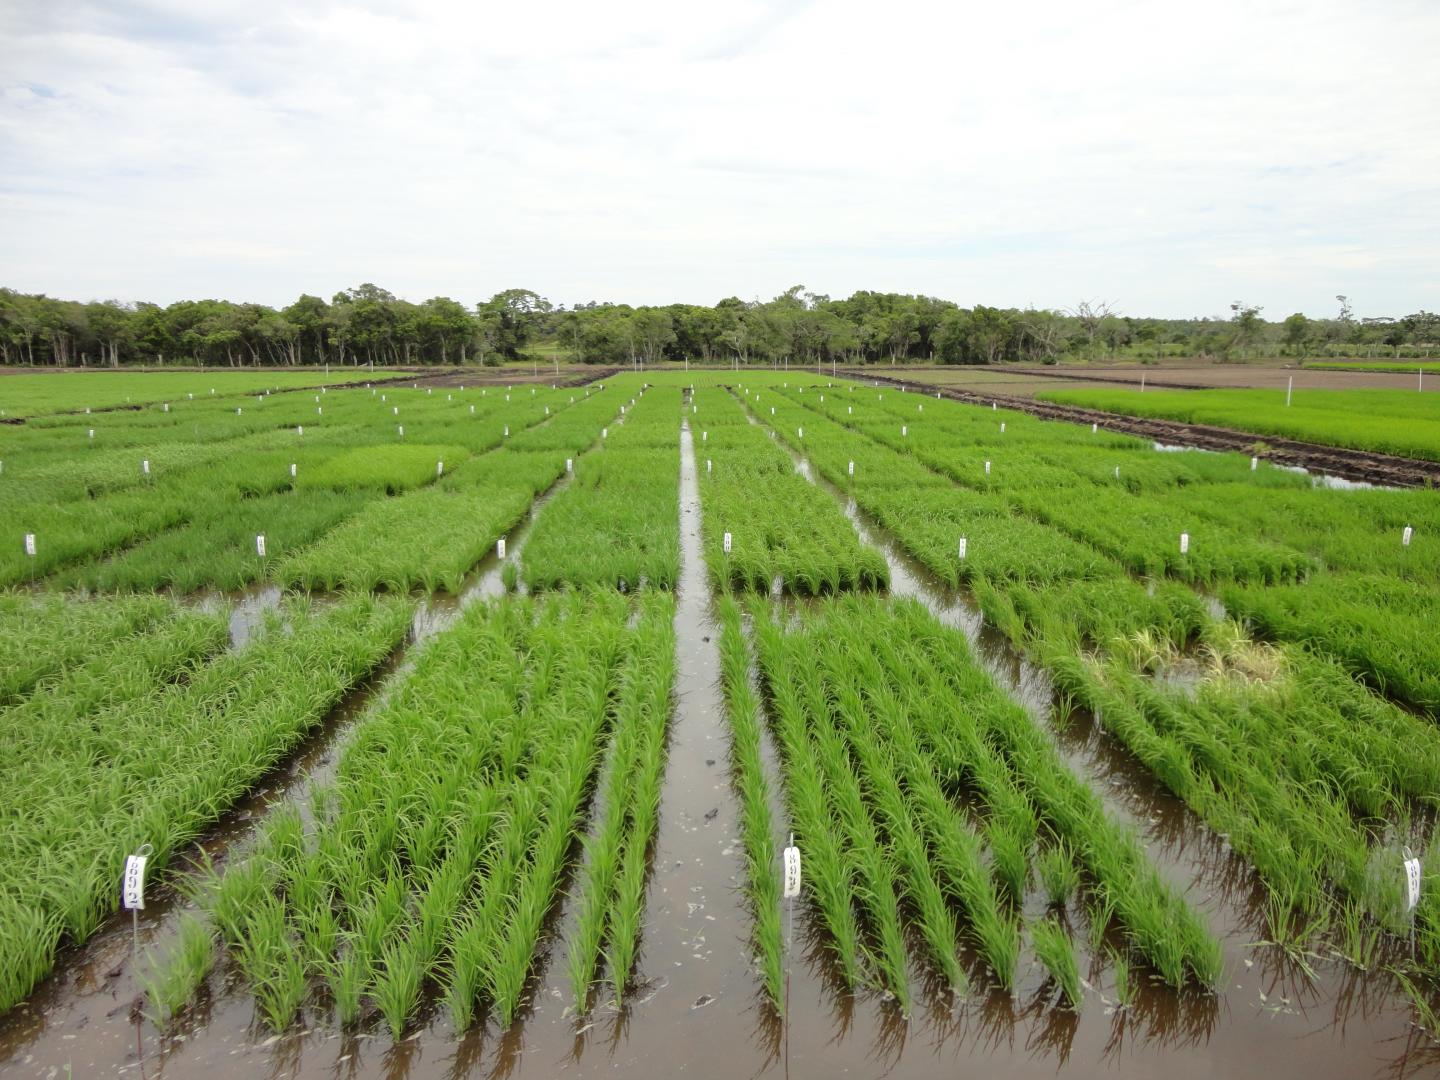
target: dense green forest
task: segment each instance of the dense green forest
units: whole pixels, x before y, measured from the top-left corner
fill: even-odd
[[[362,284],[329,300],[305,294],[284,308],[219,300],[180,301],[169,305],[67,301],[0,288],[0,362],[9,366],[118,366],[125,364],[298,365],[496,364],[531,354],[590,363],[624,364],[687,360],[703,363],[891,363],[925,361],[959,364],[1191,356],[1238,360],[1272,357],[1400,357],[1432,355],[1440,338],[1440,316],[1424,311],[1398,318],[1356,318],[1343,295],[1336,318],[1312,319],[1298,313],[1276,322],[1263,319],[1261,307],[1236,301],[1229,317],[1162,319],[1125,315],[1109,304],[1084,302],[1063,310],[966,307],[934,297],[862,291],[840,300],[795,287],[767,302],[724,298],[713,306],[679,304],[651,307],[592,302],[566,309],[529,290],[511,289],[471,306],[443,296],[412,304],[373,284]]]

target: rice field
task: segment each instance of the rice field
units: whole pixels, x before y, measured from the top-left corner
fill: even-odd
[[[1038,393],[1038,399],[1131,415],[1161,418],[1240,429],[1257,433],[1363,450],[1370,450],[1433,461],[1440,460],[1440,405],[1434,395],[1398,390],[1313,390],[1295,389],[1288,402],[1286,390],[1242,390],[1238,389],[1178,391],[1154,390],[1068,390]]]
[[[138,407],[106,411],[98,373],[90,414],[70,407],[88,377],[62,376],[20,424],[0,426],[0,727],[12,766],[0,791],[0,1070],[58,1075],[163,1066],[176,1073],[401,1076],[581,1072],[927,1076],[976,1064],[1014,1077],[1111,1071],[1301,1075],[1409,1074],[1440,1068],[1440,843],[1436,836],[1440,502],[1432,490],[1336,489],[1243,455],[1165,451],[1132,437],[820,374],[743,371],[620,375],[599,386],[461,386],[464,377],[265,394],[275,382],[175,393],[177,373],[125,388]],[[1364,427],[1374,403],[1362,393],[1314,407],[1329,423]],[[126,857],[148,851],[144,910],[121,909]]]

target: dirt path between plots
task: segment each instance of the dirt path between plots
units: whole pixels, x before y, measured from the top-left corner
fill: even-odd
[[[1047,419],[1082,424],[1098,424],[1104,429],[1136,435],[1170,445],[1190,446],[1210,450],[1248,453],[1282,465],[1299,466],[1316,473],[1335,475],[1350,480],[1393,486],[1440,486],[1440,462],[1431,462],[1375,452],[1336,447],[1206,425],[1121,415],[1094,409],[1050,403],[1007,394],[955,389],[868,374],[863,379],[932,394],[970,404],[994,404]]]

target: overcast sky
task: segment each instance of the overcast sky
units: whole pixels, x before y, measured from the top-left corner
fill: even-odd
[[[972,2],[481,3],[156,0],[150,3],[0,0],[0,285],[75,299],[225,298],[278,304],[371,281],[414,301],[442,293],[471,304],[507,287],[530,287],[557,302],[711,303],[727,295],[766,299],[795,284],[838,297],[862,288],[927,293],[970,304],[1065,307],[1085,298],[1112,300],[1125,314],[1226,315],[1232,299],[1263,305],[1265,317],[1335,314],[1335,293],[1348,293],[1361,317],[1440,308],[1440,4],[1432,1]]]

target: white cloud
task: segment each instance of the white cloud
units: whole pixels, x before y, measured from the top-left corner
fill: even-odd
[[[971,5],[825,3],[476,5],[299,1],[281,6],[153,0],[142,4],[9,4],[0,14],[0,283],[57,295],[161,300],[210,294],[278,303],[371,280],[415,299],[443,292],[468,302],[518,284],[562,300],[713,301],[724,295],[769,296],[797,282],[839,296],[859,287],[927,292],[968,302],[1062,305],[1100,294],[1139,314],[1220,313],[1238,295],[1277,311],[1330,312],[1337,291],[1353,296],[1362,315],[1433,308],[1440,215],[1437,187],[1440,15],[1429,3],[1221,2],[1195,7],[1126,2]]]

